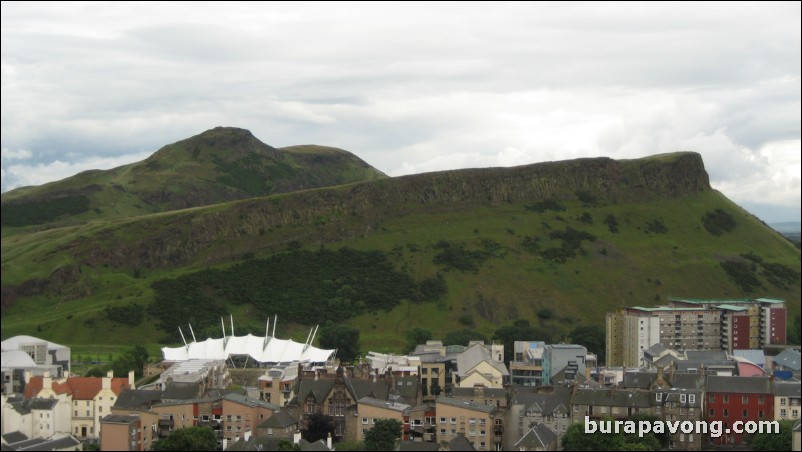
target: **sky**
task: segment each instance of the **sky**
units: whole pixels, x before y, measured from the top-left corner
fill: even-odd
[[[392,176],[450,169],[517,165],[585,157],[637,158],[666,152],[695,151],[702,155],[713,187],[767,222],[800,221],[801,3],[414,3],[186,3],[2,2],[2,7],[2,191],[61,179],[88,169],[106,169],[142,160],[161,147],[217,126],[242,127],[273,147],[315,143],[345,149]]]

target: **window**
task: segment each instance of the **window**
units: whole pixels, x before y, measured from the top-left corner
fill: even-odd
[[[445,435],[446,433],[446,429],[440,429],[440,435]]]
[[[795,418],[799,417],[799,410],[797,409],[793,409],[792,412],[792,416]]]
[[[368,423],[368,419],[364,417],[362,419],[362,423],[363,425],[367,425]]]
[[[693,442],[693,434],[688,434],[688,441],[689,443]]]
[[[723,415],[725,418],[728,417],[728,409],[724,409],[723,411]]]
[[[680,394],[680,402],[683,403],[687,403],[687,395],[685,394]]]
[[[469,424],[471,424],[475,425],[476,423],[476,419],[474,418],[470,418],[469,420]]]
[[[715,401],[715,396],[714,394],[710,394],[709,397],[709,401],[710,403],[714,403]]]
[[[748,404],[749,398],[749,397],[745,395],[743,396],[742,397],[742,404]]]
[[[236,418],[237,421],[241,421],[242,420],[242,416],[241,415],[237,415]]]
[[[764,416],[764,412],[763,410],[759,410],[759,418],[761,418],[761,420]]]
[[[695,394],[689,394],[688,397],[688,401],[690,404],[694,404],[695,402]]]
[[[313,396],[309,396],[306,400],[306,413],[309,414],[313,414],[315,411],[316,401],[314,397]]]
[[[785,397],[781,397],[780,400],[780,405],[782,406],[786,406],[787,400],[787,398]]]
[[[440,423],[443,424],[447,423],[446,418],[444,417],[440,417]]]
[[[456,417],[452,417],[451,419],[450,417],[450,423],[452,424],[456,424]]]
[[[226,416],[226,420],[227,422],[231,422],[232,420],[232,414],[231,416],[230,414]]]
[[[758,403],[762,405],[763,403],[764,405],[764,396],[759,396],[758,401]]]
[[[724,395],[723,398],[723,403],[729,403],[729,397],[728,395]]]
[[[658,392],[655,395],[657,403],[662,401],[662,393]]]
[[[747,418],[748,416],[747,410],[742,410],[742,416],[743,418]]]
[[[786,417],[787,410],[783,408],[784,409],[780,409],[780,417]]]

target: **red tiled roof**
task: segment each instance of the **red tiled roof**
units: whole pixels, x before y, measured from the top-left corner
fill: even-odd
[[[102,388],[102,377],[70,377],[64,382],[52,381],[52,390],[58,395],[71,393],[73,400],[93,400]],[[43,377],[34,375],[25,387],[24,398],[32,398],[37,396],[43,388]],[[113,378],[111,382],[111,389],[115,395],[119,395],[123,388],[128,386],[128,378]]]

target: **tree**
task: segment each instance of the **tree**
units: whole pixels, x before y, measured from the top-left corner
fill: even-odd
[[[395,445],[395,441],[401,437],[402,425],[400,421],[393,419],[382,419],[377,420],[373,428],[365,432],[365,445],[367,450],[382,451],[392,451]]]
[[[659,438],[651,432],[640,437],[638,433],[601,433],[601,425],[597,425],[596,432],[586,433],[584,422],[573,423],[567,430],[562,441],[564,450],[569,451],[656,451],[661,450],[661,440],[668,441],[668,435],[663,435]],[[654,421],[659,419],[654,416],[648,415],[636,416],[631,419],[636,423],[640,420]],[[615,422],[609,417],[605,417],[601,422]]]
[[[766,432],[762,433],[755,433],[747,436],[746,441],[755,451],[778,451],[791,450],[792,444],[792,433],[795,421],[791,420],[780,421],[780,430],[779,434]]]
[[[174,430],[168,437],[158,440],[153,443],[152,450],[157,451],[213,451],[217,450],[217,440],[214,430],[208,427],[202,427],[195,426]]]
[[[411,352],[415,349],[418,344],[425,344],[427,341],[432,339],[432,331],[428,329],[420,327],[413,327],[406,330],[405,334],[407,341],[407,352]]]
[[[444,338],[443,343],[445,345],[460,345],[467,346],[471,341],[478,340],[486,343],[487,338],[481,333],[473,329],[466,328],[448,333]]]
[[[277,450],[279,451],[286,452],[290,452],[301,451],[301,450],[300,446],[291,442],[287,440],[282,439],[278,444]]]
[[[328,322],[320,331],[320,346],[325,349],[337,349],[337,355],[342,362],[353,362],[360,354],[360,330],[345,325],[336,325]]]
[[[573,329],[570,334],[571,340],[573,343],[585,346],[589,352],[597,354],[599,364],[604,363],[606,358],[606,351],[605,332],[598,325],[593,325],[591,326],[579,326]]]
[[[313,413],[306,418],[306,428],[302,430],[302,437],[311,443],[322,439],[326,440],[330,434],[333,435],[334,427],[328,417],[320,413]]]

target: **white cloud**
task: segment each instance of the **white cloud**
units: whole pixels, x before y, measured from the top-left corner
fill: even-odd
[[[43,184],[49,182],[59,180],[87,170],[96,169],[111,169],[129,163],[145,159],[151,154],[149,152],[110,157],[90,156],[74,162],[66,162],[59,160],[52,161],[45,164],[12,164],[2,170],[2,188],[4,192],[18,187]]]
[[[24,149],[13,150],[2,148],[1,153],[3,160],[24,160],[29,159],[33,156],[32,152]]]
[[[769,192],[777,205],[800,206],[799,166],[777,157],[799,142],[801,117],[800,3],[589,4],[300,4],[232,2],[191,5],[176,3],[35,4],[3,2],[2,7],[2,108],[3,188],[53,179],[103,158],[141,154],[222,124],[246,128],[273,146],[314,143],[346,148],[390,175],[463,167],[507,165],[592,156],[630,158],[681,149],[701,152],[714,185],[737,202],[760,199]]]

